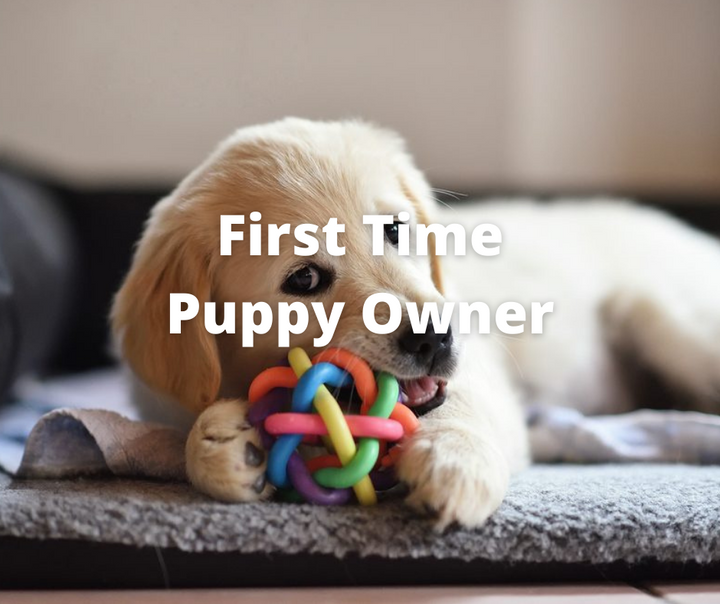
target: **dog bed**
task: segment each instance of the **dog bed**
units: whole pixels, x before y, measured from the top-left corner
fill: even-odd
[[[435,531],[431,520],[409,511],[398,497],[371,508],[352,506],[330,508],[290,503],[222,504],[199,494],[164,467],[164,481],[118,477],[137,472],[138,465],[123,447],[110,446],[89,423],[75,425],[76,434],[87,428],[101,446],[103,456],[81,454],[70,459],[90,459],[101,477],[26,480],[0,474],[0,586],[51,587],[401,584],[580,579],[700,578],[714,576],[720,565],[720,466],[654,463],[536,465],[514,478],[507,499],[486,525],[476,531],[451,527],[441,534]],[[21,448],[29,426],[44,412],[74,401],[80,406],[95,406],[102,399],[111,409],[125,411],[121,377],[115,371],[55,381],[50,391],[38,384],[20,388],[24,402],[3,411],[2,425],[5,443]],[[586,445],[573,449],[592,460],[616,458],[631,443],[647,456],[648,442],[666,442],[655,435],[657,423],[643,415],[630,426],[608,419],[586,428],[582,419],[570,421],[564,414],[562,422],[533,419],[533,430],[551,442],[546,425],[554,426],[552,434],[570,443],[581,440]],[[712,417],[705,426],[697,415],[689,415],[690,423],[676,425],[676,433],[698,434],[697,429],[717,430]],[[33,467],[57,470],[61,450],[56,454]],[[55,421],[46,423],[45,435],[73,434],[73,430],[52,430]],[[709,445],[698,448],[688,459],[698,459],[709,454]],[[60,413],[60,422],[75,421],[72,415]],[[549,460],[556,454],[548,447]]]
[[[149,555],[143,573],[156,573],[160,585],[241,585],[492,582],[502,580],[617,577],[694,576],[714,574],[720,560],[719,533],[720,468],[640,464],[636,465],[535,466],[515,478],[506,501],[485,526],[478,530],[449,529],[438,535],[429,519],[418,517],[397,500],[369,508],[354,506],[326,508],[302,504],[269,503],[228,505],[209,500],[184,484],[119,479],[41,480],[15,480],[0,474],[0,553],[0,585],[77,585],[108,585],[120,581],[129,586],[147,586],[145,575],[123,576],[120,570]],[[105,556],[108,560],[94,575],[86,572]],[[113,556],[91,544],[116,545]],[[44,565],[37,561],[51,553],[55,556]],[[78,569],[60,570],[75,562]],[[28,549],[28,540],[41,546]],[[54,541],[55,549],[41,547]]]

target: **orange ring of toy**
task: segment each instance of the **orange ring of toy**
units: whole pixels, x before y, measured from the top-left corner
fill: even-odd
[[[276,388],[286,388],[291,389],[296,387],[298,380],[296,375],[291,367],[271,367],[261,372],[253,381],[249,389],[248,398],[250,404],[253,404],[272,390]]]

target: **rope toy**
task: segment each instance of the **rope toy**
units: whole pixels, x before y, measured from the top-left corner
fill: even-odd
[[[324,350],[311,360],[301,348],[293,348],[288,355],[289,367],[272,367],[259,374],[251,384],[248,397],[251,406],[248,419],[260,433],[265,448],[269,450],[267,474],[268,481],[290,497],[322,505],[340,505],[348,502],[354,493],[360,505],[371,505],[377,502],[377,490],[385,490],[397,483],[392,467],[401,449],[390,446],[417,430],[418,420],[410,409],[398,401],[400,391],[397,379],[385,372],[379,372],[376,378],[368,363],[346,350],[334,348]],[[353,384],[362,402],[360,415],[344,415],[340,406],[327,387],[346,387]],[[305,461],[297,450],[302,442],[309,444],[324,444],[328,453]]]

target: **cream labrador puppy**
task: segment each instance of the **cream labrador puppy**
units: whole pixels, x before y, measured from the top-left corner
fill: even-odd
[[[254,348],[241,347],[241,333],[212,335],[205,330],[202,315],[183,324],[182,334],[169,334],[169,294],[190,292],[202,302],[269,302],[321,302],[328,313],[334,301],[346,304],[332,343],[350,350],[400,378],[407,402],[422,414],[421,428],[404,447],[397,472],[410,488],[409,504],[438,515],[438,524],[481,525],[503,500],[511,475],[529,464],[530,456],[522,403],[575,406],[588,413],[625,411],[637,406],[621,365],[632,357],[682,391],[695,408],[717,410],[720,376],[720,287],[714,276],[720,269],[720,245],[660,213],[624,204],[598,201],[541,205],[526,201],[441,207],[434,202],[433,192],[396,134],[358,122],[316,122],[288,119],[271,124],[241,129],[224,141],[209,158],[154,208],[112,312],[113,327],[123,355],[139,380],[137,400],[145,417],[190,428],[187,447],[187,471],[195,487],[223,501],[252,501],[271,494],[264,480],[265,460],[257,433],[247,424],[245,399],[251,379],[262,370],[282,361],[288,350],[278,348],[276,331],[255,337]],[[555,312],[546,318],[543,335],[469,335],[411,332],[407,316],[395,334],[376,335],[366,330],[361,313],[364,299],[377,292],[389,292],[403,302],[484,301],[494,308],[503,302],[555,301]],[[370,227],[362,224],[363,215],[409,213],[411,234],[419,223],[460,223],[470,232],[478,223],[498,224],[504,236],[500,255],[490,258],[475,255],[436,257],[397,254],[397,223],[386,227],[387,250],[383,256],[372,256]],[[278,256],[251,256],[246,245],[236,245],[231,256],[219,255],[220,215],[262,212],[262,224],[326,224],[332,217],[345,224],[345,256],[331,256],[323,247],[311,258],[293,255],[293,238],[282,238]],[[310,328],[290,341],[314,353],[313,339],[321,333],[312,311]]]

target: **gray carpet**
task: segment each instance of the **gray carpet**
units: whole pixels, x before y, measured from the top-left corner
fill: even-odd
[[[213,502],[184,485],[142,481],[112,480],[14,481],[0,473],[0,535],[47,539],[74,539],[145,546],[175,547],[190,552],[298,553],[303,552],[329,554],[341,557],[351,554],[405,558],[425,557],[516,562],[609,563],[618,561],[705,562],[720,561],[720,467],[700,467],[676,465],[536,466],[515,479],[505,503],[483,529],[476,531],[450,529],[440,536],[434,532],[429,521],[418,517],[395,501],[367,509],[354,506],[331,508],[277,503],[230,505]]]

